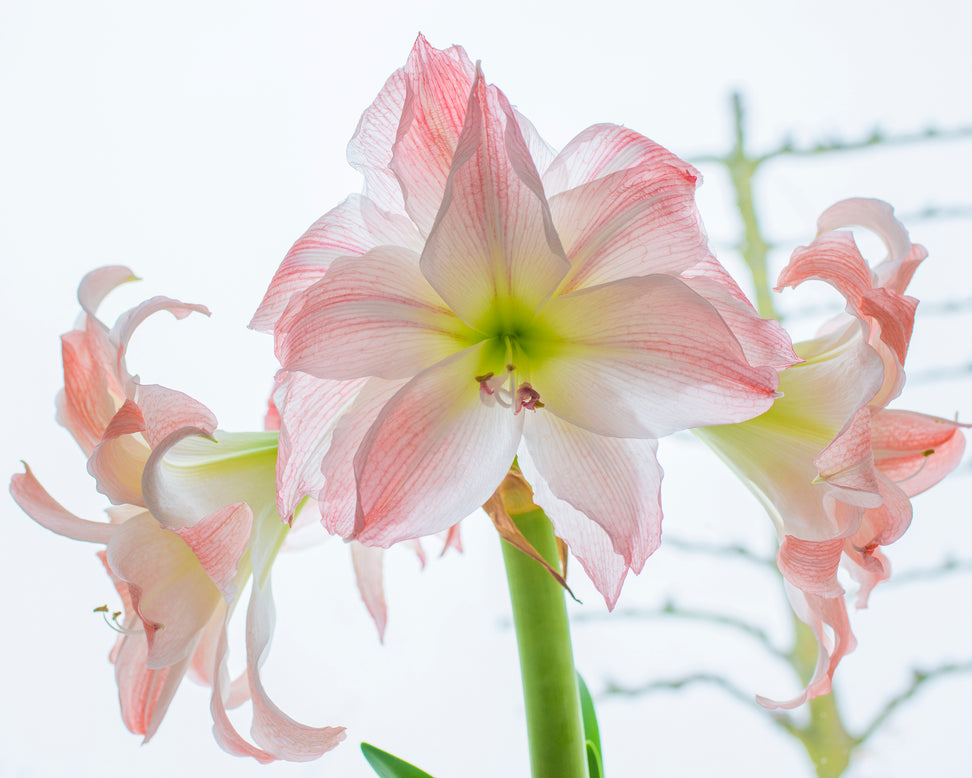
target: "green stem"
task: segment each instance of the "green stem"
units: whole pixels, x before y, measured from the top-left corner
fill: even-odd
[[[736,204],[743,223],[743,238],[741,244],[741,252],[754,281],[757,311],[763,318],[779,318],[775,310],[768,274],[768,257],[769,247],[761,232],[754,202],[753,181],[761,160],[748,157],[745,146],[744,112],[740,95],[734,94],[733,99],[735,130],[735,144],[730,156],[723,161],[729,172],[736,198]]]
[[[589,778],[579,693],[573,661],[564,591],[558,583],[539,563],[503,541],[502,545],[517,638],[526,715],[532,778]],[[532,510],[511,517],[521,533],[556,570],[560,568],[558,547],[551,523],[541,510]]]

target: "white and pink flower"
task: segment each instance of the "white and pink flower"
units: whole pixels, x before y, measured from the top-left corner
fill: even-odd
[[[910,498],[934,485],[957,466],[964,449],[963,425],[955,421],[885,407],[900,394],[905,378],[903,367],[910,340],[918,301],[904,292],[926,251],[913,243],[888,204],[861,198],[839,202],[820,215],[818,236],[809,246],[796,249],[780,277],[777,290],[813,279],[830,283],[847,299],[846,314],[827,324],[816,338],[794,345],[803,362],[782,372],[780,386],[783,395],[764,415],[740,424],[695,430],[748,485],[772,517],[781,540],[778,562],[797,615],[813,628],[820,645],[817,670],[803,693],[785,703],[759,698],[766,707],[791,708],[830,690],[833,674],[841,658],[855,646],[837,570],[842,562],[859,582],[858,606],[863,608],[873,587],[890,575],[890,565],[880,549],[900,538],[913,518]],[[849,226],[864,226],[883,239],[888,257],[871,269],[857,248]]]
[[[638,572],[659,542],[661,517],[656,439],[679,429],[746,420],[767,411],[777,394],[778,370],[796,361],[784,331],[774,322],[762,320],[709,251],[693,197],[700,176],[691,166],[640,134],[616,125],[593,125],[555,154],[459,47],[436,51],[420,36],[404,68],[394,73],[362,118],[349,147],[349,161],[365,176],[364,190],[327,213],[295,244],[278,270],[250,326],[273,333],[282,371],[275,399],[282,421],[278,476],[279,510],[286,517],[306,494],[317,497],[327,529],[379,547],[449,529],[488,500],[516,459],[541,505],[612,607],[629,568]]]
[[[274,624],[269,571],[289,529],[276,512],[274,494],[277,433],[227,433],[216,429],[215,416],[196,400],[164,387],[143,385],[127,371],[124,354],[133,331],[149,314],[166,309],[179,318],[206,308],[157,297],[123,314],[110,329],[96,317],[97,306],[112,288],[135,277],[126,267],[108,267],[87,274],[78,291],[83,314],[78,327],[62,337],[65,386],[58,398],[58,418],[88,455],[88,469],[113,504],[109,523],[83,520],[56,503],[30,471],[12,477],[10,490],[17,503],[37,522],[62,536],[106,546],[100,556],[122,599],[121,633],[112,652],[123,720],[128,728],[148,740],[155,734],[177,689],[186,673],[211,687],[215,737],[225,750],[266,762],[281,759],[302,761],[316,758],[344,739],[343,727],[310,728],[290,719],[267,697],[260,676]],[[227,675],[227,623],[251,575],[253,579],[247,614],[247,673],[231,683]],[[253,707],[253,745],[238,734],[225,711],[249,699]]]

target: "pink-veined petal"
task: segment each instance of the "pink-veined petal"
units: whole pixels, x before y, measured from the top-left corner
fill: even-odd
[[[550,296],[569,268],[551,219],[538,174],[509,103],[495,86],[487,86],[478,71],[440,207],[421,258],[421,271],[454,312],[469,325],[488,332],[495,301],[511,298],[531,312]]]
[[[447,178],[460,135],[474,78],[475,69],[462,47],[455,46],[445,50],[435,49],[419,34],[403,70],[403,84],[395,83],[393,78],[361,121],[373,130],[380,124],[384,131],[355,137],[368,143],[357,146],[358,159],[369,157],[374,160],[371,167],[381,169],[387,158],[388,140],[393,138],[392,155],[387,164],[398,180],[406,211],[425,237],[429,234],[442,200]],[[380,187],[360,162],[355,165],[365,173],[370,192]],[[392,123],[398,121],[393,137],[389,132]],[[381,185],[382,191],[390,187],[387,180]]]
[[[220,600],[220,593],[187,543],[175,533],[165,529],[148,513],[135,517],[118,526],[107,547],[107,562],[114,575],[128,583],[131,589],[133,602],[145,626],[149,647],[146,666],[152,669],[167,667],[190,657],[199,636]]]
[[[100,441],[107,426],[125,398],[125,388],[117,376],[115,350],[109,340],[107,328],[96,319],[88,318],[83,329],[71,331],[61,337],[64,387],[57,397],[57,421],[69,431],[88,457]]]
[[[831,689],[833,673],[841,659],[855,648],[856,642],[851,630],[843,597],[828,598],[810,594],[806,595],[791,585],[787,585],[787,593],[792,606],[798,617],[812,629],[818,641],[819,648],[818,659],[814,674],[804,691],[796,697],[787,701],[774,701],[762,696],[757,696],[757,703],[772,710],[780,709],[789,710],[797,707],[809,700],[828,693]]]
[[[865,323],[868,328],[868,340],[881,356],[885,366],[883,384],[872,404],[884,405],[899,394],[904,382],[903,365],[911,337],[917,300],[883,287],[873,288],[872,272],[861,255],[851,234],[847,232],[826,232],[817,237],[810,246],[797,248],[779,277],[777,290],[787,286],[795,287],[811,278],[825,281],[835,287],[847,300],[847,310]]]
[[[746,420],[768,409],[776,396],[777,372],[771,368],[755,368],[747,364],[740,345],[711,304],[679,280],[665,274],[625,279],[552,299],[542,313],[542,325],[562,340],[550,344],[551,356],[532,369],[531,381],[548,411],[577,426],[608,436],[658,438],[680,429]]]
[[[345,538],[354,531],[358,498],[354,467],[354,457],[366,435],[385,406],[407,382],[371,379],[359,392],[347,413],[339,419],[333,429],[331,444],[323,458],[315,460],[324,483],[318,496],[322,523],[328,532]]]
[[[136,391],[136,399],[145,423],[144,433],[149,445],[153,448],[174,431],[187,427],[196,427],[211,434],[216,429],[217,423],[216,417],[205,405],[183,393],[157,385],[147,385],[139,384]]]
[[[276,354],[284,370],[307,372],[320,378],[343,380],[365,377],[408,378],[459,350],[476,338],[439,297],[418,269],[418,257],[407,249],[389,246],[376,249],[364,256],[336,260],[323,279],[295,297],[279,322],[275,334]]]
[[[254,740],[268,752],[280,758],[292,761],[311,761],[340,744],[346,737],[344,727],[311,727],[297,722],[282,712],[267,695],[259,673],[268,653],[275,617],[269,577],[262,586],[255,577],[246,619],[246,636],[247,668],[253,708],[253,720],[251,731]]]
[[[587,128],[574,137],[560,152],[544,172],[543,184],[549,198],[556,195],[626,170],[646,165],[655,166],[660,170],[667,166],[688,180],[694,192],[701,177],[696,169],[659,145],[637,132],[619,125],[602,123]]]
[[[614,551],[620,554],[626,565],[638,573],[661,541],[661,513],[660,492],[662,470],[656,458],[657,442],[649,439],[615,438],[604,437],[575,426],[541,410],[528,416],[524,428],[525,451],[522,446],[518,459],[521,468],[537,492],[540,480],[559,502],[567,504],[601,527],[612,541]],[[536,498],[559,531],[561,522],[558,505],[548,506],[538,492]],[[590,558],[594,555],[573,547],[572,551],[580,558]],[[566,515],[563,521],[569,521],[574,516]]]
[[[191,527],[178,529],[176,533],[185,541],[206,573],[227,601],[232,601],[238,594],[235,584],[240,560],[249,543],[253,517],[251,510],[244,502],[230,505],[206,517]]]
[[[461,536],[461,523],[457,523],[447,530],[445,538],[443,542],[443,548],[440,556],[444,556],[450,549],[454,550],[459,553],[463,552]],[[422,562],[424,568],[424,558]]]
[[[820,233],[856,226],[864,227],[877,235],[884,243],[888,251],[887,258],[871,268],[876,286],[885,286],[896,293],[903,294],[919,264],[926,258],[927,253],[922,246],[912,244],[906,229],[894,216],[894,209],[887,203],[877,199],[861,198],[851,198],[839,202],[824,211],[818,219],[817,226]]]
[[[109,334],[110,340],[118,349],[117,358],[121,369],[124,365],[124,354],[133,333],[144,320],[155,313],[162,311],[169,311],[177,320],[185,318],[195,311],[209,317],[210,313],[207,307],[199,304],[192,304],[161,296],[156,296],[141,303],[121,315],[116,321]],[[122,368],[118,373],[122,375]]]
[[[876,466],[909,497],[915,496],[937,483],[958,466],[965,448],[965,439],[961,429],[967,425],[945,419],[907,411],[872,409],[871,436]]]
[[[11,495],[24,512],[40,525],[57,534],[79,541],[108,544],[116,528],[111,524],[82,519],[70,512],[53,499],[37,480],[30,468],[24,463],[25,473],[12,475],[9,489]]]
[[[511,465],[519,442],[524,416],[496,406],[490,408],[480,400],[480,387],[475,378],[479,369],[482,348],[477,345],[417,375],[388,402],[368,432],[353,460],[359,496],[355,538],[366,544],[387,547],[399,541],[443,531],[481,506],[499,485]]]
[[[355,541],[350,541],[349,546],[357,584],[362,599],[378,630],[379,638],[382,643],[387,622],[387,606],[384,593],[383,582],[383,558],[385,551],[382,549],[365,546]]]
[[[421,243],[414,225],[403,215],[387,212],[366,197],[351,195],[346,200],[324,215],[303,234],[291,248],[278,268],[260,305],[249,325],[254,330],[271,332],[293,295],[306,289],[323,277],[334,260],[343,256],[360,256],[380,245],[402,246],[421,251]]]
[[[215,739],[223,750],[235,756],[252,757],[262,764],[267,764],[280,758],[247,742],[238,732],[230,720],[227,711],[227,701],[230,695],[230,682],[227,666],[228,640],[225,621],[221,628],[215,654],[216,669],[211,698],[211,714],[213,718],[213,731]]]
[[[570,274],[562,286],[566,292],[629,277],[661,273],[681,273],[708,255],[707,240],[693,196],[700,178],[697,171],[661,146],[628,129],[612,125],[596,125],[578,135],[553,162],[544,177],[552,218],[571,264]]]
[[[531,121],[514,108],[513,112],[527,148],[538,172],[542,177],[557,155],[557,151],[543,139]]]
[[[131,434],[116,434],[120,430],[125,430],[125,426],[119,424],[114,431],[114,435],[103,440],[95,449],[89,459],[87,468],[90,475],[96,479],[98,491],[105,495],[116,505],[125,504],[144,506],[142,490],[142,479],[145,466],[151,452],[141,435]]]
[[[132,634],[122,636],[113,654],[113,660],[122,718],[130,732],[144,736],[143,743],[147,743],[157,731],[187,669],[189,656],[173,665],[154,669],[147,667],[148,646],[146,636],[140,632]]]
[[[880,546],[892,543],[901,537],[910,525],[913,515],[913,509],[907,495],[884,476],[879,473],[879,486],[882,502],[879,506],[864,510],[859,527],[855,533],[846,539],[844,551],[857,565],[873,574],[883,574],[886,563],[880,556],[876,562],[872,558]],[[871,586],[878,582],[874,581]]]
[[[697,264],[680,276],[692,290],[701,295],[713,305],[738,340],[749,363],[755,366],[768,366],[781,370],[797,363],[801,359],[794,353],[791,338],[776,319],[762,319],[733,278],[712,255],[707,255]]]
[[[129,504],[144,507],[141,488],[142,477],[145,464],[150,454],[150,448],[141,433],[145,431],[145,422],[141,409],[134,401],[126,399],[105,429],[103,438],[95,448],[88,460],[87,469],[90,475],[95,478],[98,491],[105,495],[116,505]]]
[[[820,478],[835,490],[834,495],[845,503],[869,507],[878,503],[874,496],[880,494],[871,445],[870,410],[867,406],[862,406],[852,416],[843,429],[814,460],[814,464],[818,469]]]
[[[332,444],[332,436],[339,421],[361,391],[367,380],[339,381],[320,379],[305,373],[282,373],[278,374],[278,385],[274,392],[274,402],[280,413],[281,422],[276,469],[277,506],[280,516],[289,522],[302,499],[307,496],[317,497],[324,484],[321,463]]]
[[[806,541],[787,534],[783,539],[777,557],[778,566],[787,581],[805,593],[830,598],[841,597],[844,592],[836,577],[844,544],[843,538],[819,541]]]
[[[95,317],[98,308],[108,293],[117,287],[128,282],[139,280],[137,276],[128,268],[124,266],[105,266],[91,271],[84,276],[78,287],[77,298],[82,309],[87,316]]]

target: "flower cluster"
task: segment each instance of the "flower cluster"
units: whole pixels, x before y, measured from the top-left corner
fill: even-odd
[[[60,535],[105,546],[100,556],[123,604],[113,661],[125,725],[151,739],[186,673],[211,687],[215,738],[230,753],[266,761],[315,759],[344,739],[343,727],[308,727],[289,718],[269,699],[260,676],[273,628],[272,567],[298,513],[318,510],[325,530],[349,541],[362,596],[382,632],[386,615],[380,576],[383,548],[444,532],[446,546],[459,547],[458,523],[485,504],[507,519],[501,486],[512,471],[534,512],[544,515],[613,609],[629,569],[638,574],[662,538],[658,438],[692,428],[745,480],[770,513],[781,539],[778,561],[795,610],[814,630],[821,646],[816,674],[801,695],[769,707],[792,707],[829,690],[835,667],[854,644],[837,570],[842,562],[860,582],[859,605],[890,570],[880,548],[898,539],[911,522],[911,497],[938,482],[957,465],[965,443],[959,423],[886,407],[900,392],[917,301],[904,293],[925,253],[878,200],[847,200],[824,212],[812,245],[797,250],[779,280],[780,288],[819,278],[846,298],[847,314],[795,348],[779,321],[762,319],[710,251],[695,202],[698,171],[656,143],[620,125],[595,124],[555,152],[461,49],[434,50],[420,35],[404,67],[392,75],[360,121],[347,152],[365,187],[315,222],[290,250],[272,280],[250,326],[272,334],[280,365],[264,432],[224,433],[207,407],[178,391],[138,382],[124,361],[131,334],[148,315],[165,310],[180,318],[206,308],[157,297],[123,314],[111,329],[97,318],[98,305],[112,288],[134,277],[126,267],[106,267],[85,276],[79,291],[81,323],[63,338],[64,388],[58,398],[58,419],[80,444],[98,488],[113,503],[107,523],[83,520],[56,503],[28,469],[10,482],[13,497],[34,520]],[[229,680],[227,623],[248,587],[245,674]],[[889,257],[870,269],[845,226],[868,227],[886,242]],[[226,711],[250,700],[252,744],[235,730]]]

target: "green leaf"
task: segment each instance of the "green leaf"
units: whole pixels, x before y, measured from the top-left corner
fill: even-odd
[[[361,743],[361,751],[369,764],[380,778],[432,778],[429,774],[405,761],[367,743]]]
[[[601,762],[601,757],[599,751],[592,741],[586,740],[586,750],[588,762],[589,774],[590,778],[603,778],[603,770]]]
[[[592,697],[582,677],[578,672],[577,676],[582,712],[583,724],[586,742],[589,767],[591,778],[603,778],[604,774],[598,725]]]

